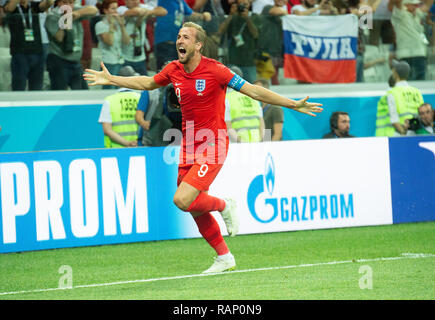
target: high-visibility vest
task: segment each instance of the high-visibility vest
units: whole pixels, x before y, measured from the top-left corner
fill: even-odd
[[[391,122],[388,106],[387,96],[391,94],[395,101],[400,123],[404,124],[405,120],[416,116],[418,112],[418,107],[422,105],[424,101],[421,93],[417,88],[410,86],[399,86],[391,89],[378,101],[377,109],[376,130],[376,136],[394,136],[396,131]]]
[[[131,141],[137,140],[138,126],[135,120],[135,116],[138,102],[140,98],[140,94],[132,91],[122,91],[109,96],[105,100],[109,102],[112,121],[112,129],[126,140]],[[108,136],[104,136],[104,144],[106,148],[118,148],[123,146],[111,140]]]
[[[260,130],[260,119],[259,108],[260,110],[259,102],[237,91],[233,90],[225,95],[230,105],[231,125],[233,129],[235,129],[242,142],[257,142],[261,141]]]

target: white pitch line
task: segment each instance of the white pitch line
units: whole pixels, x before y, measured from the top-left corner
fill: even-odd
[[[52,288],[28,290],[7,292],[0,292],[0,296],[5,295],[25,294],[32,293],[46,292],[50,291],[69,290],[81,288],[86,288],[110,286],[137,283],[142,283],[172,280],[187,279],[191,278],[212,276],[221,275],[229,275],[239,273],[244,273],[260,271],[266,271],[287,269],[311,267],[342,264],[355,263],[375,262],[380,261],[391,261],[405,259],[409,259],[428,258],[435,257],[435,254],[411,253],[402,253],[402,256],[392,257],[385,257],[369,259],[348,260],[340,261],[322,262],[320,263],[304,264],[272,267],[238,270],[222,273],[198,274],[176,276],[155,278],[132,280],[114,282],[83,285],[79,285],[68,288]]]

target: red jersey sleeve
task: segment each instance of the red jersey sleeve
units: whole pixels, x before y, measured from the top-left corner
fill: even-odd
[[[173,71],[175,67],[175,62],[171,62],[162,70],[153,77],[155,82],[159,85],[161,86],[165,86],[171,83],[170,76],[170,75]]]

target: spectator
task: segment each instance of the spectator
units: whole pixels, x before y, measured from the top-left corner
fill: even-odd
[[[279,74],[279,70],[283,65],[283,33],[281,17],[287,15],[286,0],[274,0],[273,5],[265,5],[260,17],[261,21],[261,26],[259,29],[258,45],[260,52],[266,52],[270,57],[275,70],[275,74],[271,78],[272,85],[279,85],[278,74]]]
[[[251,14],[249,10],[250,6],[250,0],[237,0],[237,2],[231,5],[230,13],[220,26],[219,31],[220,35],[226,35],[230,39],[229,43],[228,52],[229,64],[238,66],[244,74],[244,79],[252,84],[256,80],[257,72],[255,62],[257,51],[256,43],[259,33],[257,26],[260,21],[259,16],[255,14]]]
[[[38,3],[28,0],[11,0],[5,4],[4,10],[8,13],[7,19],[11,37],[10,42],[12,85],[12,91],[25,91],[27,86],[29,90],[43,90],[43,78],[45,62],[44,61],[44,54],[42,45],[39,13],[44,12],[53,4],[52,0],[45,0]]]
[[[278,106],[270,105],[261,102],[263,115],[265,131],[263,135],[265,141],[278,141],[282,140],[282,135],[284,119],[284,113],[282,108]],[[265,79],[259,78],[254,84],[264,87],[269,89],[269,82]]]
[[[141,75],[147,75],[147,70],[145,49],[146,47],[149,52],[150,48],[146,35],[147,19],[159,16],[164,16],[167,14],[167,10],[162,7],[153,5],[151,1],[145,4],[141,4],[138,0],[126,0],[126,5],[118,8],[118,13],[125,18],[126,28],[127,32],[130,36],[131,40],[129,44],[123,45],[122,52],[125,59],[125,65],[132,66],[135,71]]]
[[[410,67],[408,63],[404,61],[400,61],[393,60],[393,76],[395,84],[394,87],[387,92],[387,103],[378,104],[376,127],[376,136],[395,136],[406,135],[407,131],[405,124],[405,120],[411,118],[417,114],[419,106],[423,104],[423,98],[421,92],[416,88],[409,85],[406,80],[407,80],[410,73]]]
[[[435,112],[431,104],[427,103],[423,103],[418,109],[418,117],[410,119],[405,120],[405,126],[408,130],[407,135],[435,135]]]
[[[210,12],[211,16],[211,20],[209,21],[195,22],[203,27],[207,34],[207,39],[202,54],[207,57],[215,59],[220,59],[222,63],[225,63],[224,59],[225,57],[224,51],[225,41],[222,40],[219,31],[219,27],[222,22],[225,18],[225,13],[220,0],[193,0],[194,4],[190,7],[195,11],[200,12]],[[186,1],[188,4],[190,3]]]
[[[348,138],[353,137],[355,136],[349,134],[350,126],[350,118],[348,113],[346,112],[340,111],[336,111],[331,115],[330,120],[330,132],[326,134],[322,137],[323,139],[334,138]]]
[[[374,10],[372,29],[370,30],[369,41],[370,45],[377,46],[381,44],[395,44],[395,35],[393,27],[391,21],[391,12],[388,7],[389,0],[368,0],[368,5],[373,7],[377,4],[375,12]],[[381,40],[381,42],[378,41]]]
[[[122,52],[122,46],[130,44],[130,37],[127,32],[125,27],[124,18],[118,14],[117,9],[118,7],[117,0],[103,0],[103,2],[97,4],[101,15],[103,15],[103,19],[95,25],[95,32],[98,38],[98,46],[101,51],[104,64],[111,74],[118,75],[121,68],[124,63],[124,58]],[[113,86],[103,86],[103,89],[113,89]]]
[[[81,20],[90,18],[98,13],[98,9],[94,6],[74,7],[74,0],[56,0],[55,7],[47,16],[45,25],[50,43],[48,51],[47,64],[50,80],[50,86],[51,90],[67,90],[69,86],[72,90],[79,90],[88,87],[82,78],[83,71],[80,61],[82,56],[83,40],[83,29]],[[65,12],[65,6],[69,6],[72,10],[72,16]],[[64,25],[60,26],[63,22]]]
[[[133,90],[122,88],[118,90],[118,92],[105,98],[103,103],[98,122],[102,124],[104,136],[104,146],[107,148],[134,147],[138,145],[138,125],[135,120],[137,106],[141,95]],[[124,76],[134,76],[136,72],[130,67],[120,70],[120,74]]]
[[[358,29],[357,57],[356,62],[356,82],[364,82],[364,69],[376,65],[377,63],[381,63],[385,62],[385,59],[379,59],[371,61],[370,63],[364,64],[364,57],[366,41],[366,38],[364,34],[364,28],[360,27]],[[369,6],[366,0],[348,0],[348,6],[344,13],[353,14],[359,17],[359,18],[368,13],[370,9],[372,13],[375,12],[381,0],[376,0],[372,1],[372,5]]]
[[[227,89],[225,104],[225,119],[227,126],[230,141],[235,142],[260,142],[262,139],[264,128],[263,113],[259,102],[235,90]],[[234,66],[230,68],[230,69],[241,77],[243,77],[242,71],[238,67]]]
[[[209,12],[202,12],[204,13],[194,12],[184,1],[176,0],[158,0],[158,5],[166,9],[168,13],[164,16],[158,17],[156,22],[154,44],[155,42],[155,52],[157,63],[157,70],[160,70],[165,62],[178,59],[178,56],[175,43],[179,31],[186,17],[188,17],[193,20],[200,20],[209,21],[211,20],[211,16]]]
[[[405,60],[411,66],[411,73],[408,80],[425,80],[426,70],[426,65],[428,42],[424,34],[424,28],[422,23],[434,0],[429,0],[419,8],[420,0],[390,0],[388,7],[392,12],[391,20],[396,34],[396,58],[400,60]]]

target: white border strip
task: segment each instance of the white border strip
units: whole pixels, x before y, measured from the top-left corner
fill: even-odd
[[[385,257],[369,259],[348,260],[306,264],[272,267],[268,267],[251,269],[237,270],[229,272],[221,273],[197,274],[176,276],[144,279],[123,281],[96,284],[80,285],[69,288],[52,288],[5,292],[0,292],[0,296],[22,294],[45,292],[83,288],[101,287],[137,283],[143,283],[170,280],[188,279],[191,278],[212,276],[219,275],[227,275],[239,273],[244,273],[260,271],[264,271],[288,269],[311,267],[342,264],[355,263],[360,263],[382,261],[390,261],[406,259],[412,259],[431,258],[435,257],[435,254],[413,253],[402,253],[402,256],[392,257]]]

